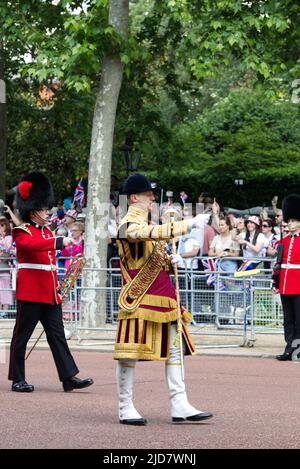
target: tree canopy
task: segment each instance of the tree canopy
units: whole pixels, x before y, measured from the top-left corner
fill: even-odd
[[[277,0],[245,2],[241,0],[168,0],[161,2],[150,0],[130,1],[130,33],[127,43],[107,24],[109,0],[70,1],[62,0],[19,0],[0,2],[1,27],[5,57],[5,73],[7,88],[8,136],[7,185],[12,185],[19,170],[40,168],[51,174],[58,198],[71,191],[78,176],[87,176],[92,116],[95,100],[95,91],[101,72],[101,62],[105,53],[109,51],[119,54],[125,68],[116,121],[112,167],[114,173],[122,179],[125,174],[120,148],[129,135],[143,156],[139,170],[146,173],[167,189],[186,190],[194,201],[201,190],[208,190],[228,205],[248,205],[268,201],[275,191],[282,195],[291,189],[300,190],[298,183],[299,114],[298,105],[291,103],[292,83],[299,74],[300,61],[298,53],[300,38],[299,29],[300,7],[297,1]],[[53,92],[52,105],[41,105],[39,93],[42,84]],[[233,181],[238,177],[245,181],[241,196]]]

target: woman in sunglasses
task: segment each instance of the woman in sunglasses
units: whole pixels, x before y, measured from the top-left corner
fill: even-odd
[[[263,220],[261,227],[262,227],[262,232],[266,239],[267,256],[274,256],[274,247],[280,238],[280,235],[276,234],[274,227],[275,225],[272,219],[265,219],[267,220]]]

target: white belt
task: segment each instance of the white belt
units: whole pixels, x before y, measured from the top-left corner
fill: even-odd
[[[290,269],[300,269],[300,264],[281,264],[281,268]]]
[[[25,263],[19,263],[18,265],[18,269],[25,269],[23,268],[42,270],[49,271],[53,271],[57,270],[57,269],[56,265],[43,264]]]

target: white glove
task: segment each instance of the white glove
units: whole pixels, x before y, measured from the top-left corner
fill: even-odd
[[[108,225],[108,233],[110,237],[111,238],[116,238],[117,236],[117,226],[115,220],[110,219]]]
[[[70,245],[73,245],[74,244],[74,240],[72,238],[68,237],[63,237],[63,246],[66,247]]]
[[[187,221],[188,222],[188,226],[190,230],[193,228],[200,228],[209,221],[210,215],[211,214],[198,214],[198,215]]]
[[[171,264],[173,265],[181,263],[183,260],[181,255],[179,254],[172,254],[171,257]]]

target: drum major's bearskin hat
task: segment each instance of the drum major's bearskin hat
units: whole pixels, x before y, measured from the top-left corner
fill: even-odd
[[[137,173],[130,175],[126,180],[123,186],[123,190],[122,192],[127,195],[129,195],[136,194],[153,190],[150,180],[146,177],[138,173]]]
[[[283,218],[284,222],[288,222],[289,219],[295,219],[300,221],[300,195],[296,194],[290,194],[283,199],[282,206]]]
[[[19,184],[17,190],[17,196],[16,198],[17,208],[23,221],[29,221],[29,211],[36,210],[43,208],[52,208],[54,201],[53,191],[51,183],[47,176],[40,172],[32,172],[25,176]]]

